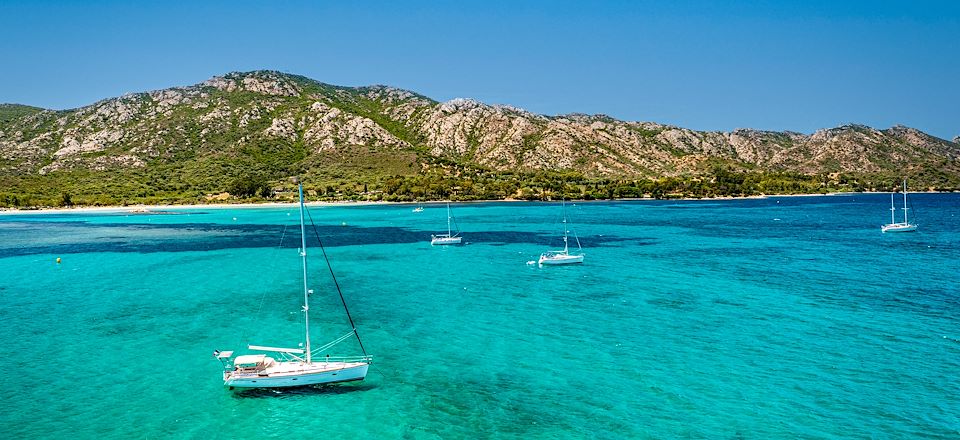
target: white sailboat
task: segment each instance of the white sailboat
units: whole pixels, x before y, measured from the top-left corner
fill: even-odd
[[[418,201],[417,204],[417,206],[411,211],[415,213],[423,212],[424,210],[424,208],[422,202]]]
[[[908,222],[907,191],[906,179],[903,182],[903,200],[904,204],[903,208],[903,222],[896,222],[895,215],[896,209],[894,203],[894,197],[895,193],[891,193],[891,223],[882,226],[880,230],[884,233],[889,232],[908,232],[917,230],[918,224]]]
[[[437,234],[431,235],[431,245],[446,245],[459,244],[463,241],[458,230],[457,234],[453,234],[451,224],[452,216],[449,202],[447,205],[447,214],[448,232],[445,234]]]
[[[556,265],[575,264],[582,263],[584,259],[584,255],[581,251],[582,249],[579,242],[578,237],[574,234],[575,239],[578,247],[577,252],[572,254],[569,250],[567,220],[565,212],[565,202],[562,201],[563,223],[563,227],[564,231],[563,236],[564,250],[549,251],[542,253],[538,261],[538,265]]]
[[[214,355],[224,367],[223,376],[224,385],[231,389],[270,388],[291,387],[364,380],[373,357],[367,355],[360,342],[364,355],[344,357],[332,357],[327,353],[319,362],[313,358],[325,353],[335,345],[354,336],[361,341],[344,302],[344,307],[352,328],[350,332],[318,348],[312,348],[309,327],[309,296],[314,291],[308,288],[304,215],[303,189],[301,183],[299,187],[300,210],[301,248],[299,252],[302,260],[303,274],[303,315],[305,343],[296,348],[288,348],[248,345],[248,350],[274,354],[250,354],[233,357],[234,351],[215,351]]]

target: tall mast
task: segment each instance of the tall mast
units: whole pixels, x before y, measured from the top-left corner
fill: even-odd
[[[451,215],[450,206],[448,202],[447,204],[448,218],[447,217],[448,223],[448,237],[452,237],[451,220]]]
[[[896,193],[892,192],[891,193],[891,209],[890,207],[891,213],[891,224],[895,224],[896,223],[895,218],[895,209],[896,211],[894,198]]]
[[[303,306],[305,330],[306,362],[311,364],[311,351],[309,325],[309,307],[308,303],[309,291],[307,285],[307,268],[304,219],[304,203],[302,183],[298,183],[300,207],[301,246],[300,253],[302,260],[303,277],[304,299],[304,306]]]
[[[907,186],[906,179],[904,179],[903,184],[903,189],[904,209],[903,207],[904,213],[904,223],[908,223],[907,216]]]
[[[567,221],[565,213],[565,200],[562,200],[562,213],[563,219],[564,239],[563,237],[564,243],[564,254],[568,254],[568,237],[567,224],[566,226]]]

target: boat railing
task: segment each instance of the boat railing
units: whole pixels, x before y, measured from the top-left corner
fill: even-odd
[[[373,355],[358,355],[356,356],[325,356],[320,359],[314,358],[314,362],[341,362],[345,363],[364,362],[370,363],[373,359]]]

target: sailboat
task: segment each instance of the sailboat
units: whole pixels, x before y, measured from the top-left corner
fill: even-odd
[[[453,234],[451,224],[452,216],[449,202],[447,205],[447,214],[448,232],[445,234],[439,234],[431,235],[431,245],[443,245],[460,244],[463,238],[459,236],[459,231],[455,234]]]
[[[264,352],[269,354],[250,354],[233,357],[234,351],[214,351],[214,357],[220,361],[224,369],[223,374],[224,385],[231,389],[268,388],[277,388],[324,384],[364,380],[373,357],[366,354],[359,336],[344,302],[344,308],[352,328],[348,333],[318,348],[312,348],[309,327],[309,298],[313,290],[308,288],[304,212],[303,189],[299,184],[301,245],[299,252],[302,261],[303,285],[303,316],[305,343],[295,348],[289,348],[249,345],[248,350],[256,352]],[[330,348],[352,336],[356,337],[364,354],[350,357],[331,357],[328,353],[318,362],[314,357],[327,352]],[[334,282],[339,293],[339,287],[334,276]]]
[[[580,244],[576,234],[574,235],[578,248],[576,254],[571,254],[569,250],[567,220],[565,212],[565,202],[562,201],[563,225],[564,232],[563,234],[564,250],[549,251],[542,253],[538,261],[538,265],[557,265],[574,264],[583,263],[584,257]]]
[[[423,203],[418,202],[418,205],[411,211],[415,213],[423,212],[424,208],[422,204]]]
[[[918,225],[914,223],[909,223],[907,213],[908,209],[907,204],[907,184],[905,179],[903,182],[903,222],[896,222],[895,215],[895,211],[896,211],[894,199],[895,193],[891,193],[891,223],[882,226],[880,230],[884,233],[889,232],[908,232],[917,230]]]

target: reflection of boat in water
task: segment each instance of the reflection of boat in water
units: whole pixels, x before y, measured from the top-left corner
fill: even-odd
[[[561,265],[582,263],[584,259],[584,255],[580,251],[582,250],[578,239],[574,232],[574,236],[578,247],[578,253],[571,254],[569,250],[568,241],[567,219],[565,213],[565,202],[562,202],[563,220],[563,227],[564,231],[563,236],[564,246],[564,250],[549,251],[542,253],[537,264],[544,265]]]
[[[891,223],[882,226],[881,231],[885,233],[888,232],[908,232],[917,230],[918,225],[914,223],[910,223],[908,220],[907,193],[907,188],[906,179],[903,182],[903,198],[904,202],[903,211],[903,222],[896,222],[895,217],[895,213],[896,209],[894,203],[894,197],[895,193],[891,193]]]
[[[463,238],[459,236],[459,231],[455,234],[453,234],[451,224],[452,219],[453,219],[449,203],[447,205],[447,214],[448,232],[445,234],[439,234],[431,235],[431,245],[445,245],[460,244]]]
[[[311,347],[309,324],[309,295],[314,292],[307,287],[306,243],[305,234],[302,184],[299,189],[300,197],[301,255],[303,271],[303,315],[305,343],[296,348],[285,348],[249,345],[248,350],[272,353],[276,358],[262,354],[250,354],[233,357],[233,351],[215,351],[214,355],[222,364],[224,368],[223,375],[224,385],[231,388],[274,388],[336,383],[363,380],[367,373],[372,357],[366,354],[346,357],[332,357],[327,353],[320,362],[315,361],[314,357],[328,352],[330,348],[354,336],[361,341],[348,311],[347,315],[353,329],[333,341],[315,349]],[[363,351],[362,341],[360,346]]]

